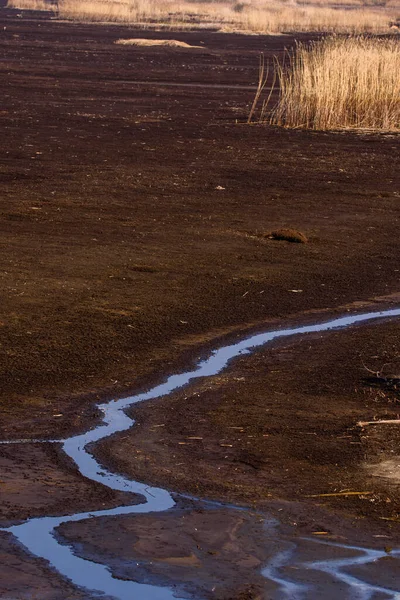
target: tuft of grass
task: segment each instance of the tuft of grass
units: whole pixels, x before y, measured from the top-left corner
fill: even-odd
[[[376,38],[362,36],[346,37],[332,36],[307,45],[300,43],[284,63],[275,62],[275,72],[279,85],[279,99],[267,118],[265,102],[261,110],[260,120],[276,125],[292,128],[307,128],[317,130],[362,129],[381,131],[398,131],[400,127],[400,41],[398,37],[384,38]],[[253,105],[252,114],[256,111]]]
[[[277,240],[281,240],[290,242],[295,243],[300,243],[304,244],[308,242],[307,237],[301,232],[297,230],[289,228],[283,228],[272,231],[266,236],[271,239]]]

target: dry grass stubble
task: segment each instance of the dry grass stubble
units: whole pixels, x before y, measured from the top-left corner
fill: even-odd
[[[244,2],[233,0],[224,0],[215,2],[180,0],[58,0],[57,7],[58,14],[61,18],[84,21],[133,23],[145,26],[157,24],[177,29],[182,28],[190,29],[209,27],[218,28],[222,31],[256,33],[301,32],[338,32],[345,33],[388,32],[400,15],[396,11],[400,0],[349,0],[343,5],[344,0],[325,0],[296,2],[292,0],[251,0]],[[52,4],[43,0],[8,0],[8,7],[42,10],[46,8],[55,10]]]

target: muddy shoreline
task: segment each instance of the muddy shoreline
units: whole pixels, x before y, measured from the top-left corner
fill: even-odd
[[[66,517],[66,524],[63,519],[45,519],[49,524],[44,523],[44,529],[41,535],[47,535],[56,527],[57,540],[60,534],[61,537],[54,546],[55,541],[52,535],[48,538],[51,544],[51,554],[42,541],[33,540],[29,534],[29,530],[37,534],[40,532],[40,521],[34,520],[10,530],[38,556],[46,557],[62,573],[73,580],[77,585],[93,588],[123,599],[130,597],[134,590],[129,582],[132,580],[141,582],[139,586],[143,594],[147,594],[149,584],[151,582],[149,598],[153,598],[157,588],[161,592],[160,598],[170,598],[170,593],[165,589],[165,586],[172,587],[179,598],[182,589],[185,597],[188,592],[196,597],[200,594],[201,597],[209,597],[218,587],[217,598],[226,598],[226,594],[233,594],[229,590],[232,585],[237,589],[237,584],[235,582],[240,565],[245,567],[245,572],[249,579],[247,584],[239,573],[239,578],[243,590],[235,597],[240,598],[244,593],[246,597],[259,597],[259,591],[262,594],[266,593],[272,583],[272,597],[280,597],[280,594],[288,591],[294,592],[296,595],[303,593],[306,588],[313,597],[320,592],[317,592],[322,573],[326,572],[334,581],[333,585],[327,582],[325,574],[322,579],[325,592],[329,595],[337,593],[337,585],[347,587],[351,598],[352,592],[359,587],[360,581],[364,581],[365,590],[383,593],[385,596],[394,597],[390,590],[395,591],[398,589],[394,574],[398,558],[397,550],[394,550],[392,555],[392,547],[387,545],[382,549],[375,550],[370,545],[375,546],[376,543],[367,545],[370,547],[360,546],[359,541],[356,546],[353,522],[350,528],[353,529],[349,540],[342,534],[349,528],[348,519],[342,520],[340,525],[333,528],[326,523],[332,520],[325,510],[313,511],[310,522],[310,511],[304,501],[300,506],[303,509],[303,513],[309,513],[307,522],[303,519],[300,522],[301,529],[297,530],[297,520],[290,523],[291,526],[296,526],[295,533],[293,531],[289,537],[283,537],[281,531],[284,522],[281,517],[287,517],[288,509],[278,520],[271,519],[271,507],[264,506],[269,513],[255,515],[256,522],[259,525],[258,534],[255,531],[249,530],[249,526],[254,516],[248,513],[243,520],[241,511],[236,508],[217,508],[216,518],[221,523],[225,522],[225,518],[231,518],[229,515],[233,510],[232,516],[234,520],[233,531],[238,529],[242,532],[240,535],[240,542],[236,543],[235,550],[233,545],[233,533],[229,533],[232,527],[227,524],[218,529],[220,539],[222,535],[223,542],[213,540],[210,527],[213,529],[215,527],[206,524],[211,517],[212,521],[212,507],[208,507],[204,523],[199,515],[202,515],[204,509],[187,511],[180,518],[171,498],[162,490],[133,482],[133,485],[129,481],[118,476],[117,478],[111,474],[107,465],[101,466],[95,462],[90,466],[91,458],[88,463],[88,456],[83,448],[91,438],[92,440],[100,439],[108,434],[104,427],[99,427],[98,432],[94,431],[84,438],[72,438],[66,442],[65,450],[72,457],[76,454],[75,460],[82,474],[85,474],[89,479],[95,478],[98,481],[117,489],[131,489],[145,495],[150,507],[149,523],[146,515],[145,524],[141,534],[134,535],[137,541],[134,545],[133,557],[126,559],[122,556],[126,554],[126,551],[122,552],[121,541],[125,535],[120,528],[127,525],[129,530],[132,527],[140,527],[140,524],[144,520],[136,515],[132,522],[132,513],[137,511],[129,505],[116,511],[105,510],[73,515],[70,518]],[[228,356],[236,356],[247,349],[263,344],[269,339],[262,334],[248,339],[238,345],[235,344],[221,349],[209,359],[200,363],[200,369],[197,371],[200,384],[197,389],[202,387],[202,382],[209,382],[214,373],[218,372],[218,366],[222,359],[221,367],[225,364]],[[161,395],[166,394],[168,389],[173,390],[182,385],[184,381],[188,381],[187,375],[171,377],[171,383],[154,388],[149,394],[143,394],[136,397],[128,398],[127,400],[108,404],[106,422],[114,429],[114,421],[118,429],[125,429],[123,440],[127,439],[126,433],[132,433],[132,430],[127,429],[124,418],[118,417],[118,410],[134,402],[146,399],[147,396],[156,398]],[[186,536],[186,542],[175,541],[175,547],[171,533],[168,533],[169,521],[176,532],[177,518],[186,519],[186,524],[194,519],[194,523],[199,525],[199,528],[195,527],[195,531],[199,530],[203,545],[209,545],[210,542],[213,543],[213,550],[207,550],[205,555],[217,555],[219,560],[214,559],[209,564],[200,555],[204,553],[204,549],[199,544],[195,545],[200,552],[190,553],[187,557],[184,547],[194,543],[194,539],[188,539],[188,533],[193,529],[189,527],[189,531],[183,535]],[[379,313],[360,314],[359,317],[353,315],[346,318],[328,322],[332,325],[324,325],[320,323],[315,325],[285,330],[282,333],[284,336],[291,332],[291,335],[288,336],[289,341],[293,335],[296,345],[297,337],[292,334],[297,332],[301,334],[303,332],[308,343],[317,337],[311,333],[311,336],[307,336],[307,333],[331,329],[332,326],[349,324],[370,318]],[[321,496],[338,496],[342,499],[344,495],[346,500],[349,495],[355,500],[362,500],[366,494],[369,502],[378,502],[383,500],[379,497],[379,485],[374,491],[360,492],[349,491],[348,487],[337,494],[322,494],[308,495],[307,498],[312,498]],[[297,469],[303,477],[304,474],[298,464],[294,464],[294,473],[287,474],[289,470],[285,464],[279,464],[281,492],[279,495],[284,497],[287,489],[283,492],[282,484],[286,484],[288,479],[296,486],[295,475]],[[223,555],[226,550],[232,562],[234,553],[240,552],[235,571],[230,573],[219,566],[219,561],[222,558],[222,565],[224,564]],[[104,540],[104,533],[109,525],[112,527],[107,535],[106,551],[104,556],[104,549],[100,549],[95,537],[92,543],[90,540],[93,532],[100,525],[101,528],[101,540]],[[388,526],[386,533],[373,534],[369,524],[361,537],[380,538],[379,543],[381,544],[381,539],[393,541],[393,535]],[[96,579],[88,579],[76,570],[87,569],[89,565],[96,565],[93,574],[98,573],[97,578],[103,581],[98,583]],[[195,480],[204,482],[208,478],[202,473],[201,462],[198,459],[194,461],[192,456],[190,462],[192,472],[192,465],[196,464],[197,476]],[[217,569],[221,584],[216,585],[212,589],[207,591],[210,585],[210,579],[201,580],[205,572],[213,578],[211,581],[217,582],[212,574],[213,569]],[[332,462],[333,448],[326,449],[326,440],[320,442],[315,459],[322,452],[325,452],[326,456],[330,455],[330,461]],[[278,460],[284,463],[285,458],[285,440],[282,434],[279,439]],[[388,392],[395,392],[394,401],[396,402],[397,387],[387,389],[384,399],[385,417],[391,416],[387,413],[387,406],[391,400]],[[347,506],[347,512],[359,513],[355,518],[371,517],[370,511],[364,510],[361,515],[358,506]],[[159,549],[156,548],[155,540],[160,540],[160,535],[155,535],[154,541],[149,533],[154,527],[156,531],[161,526],[161,537],[164,539]],[[57,553],[61,551],[60,543],[71,545],[71,542],[74,549],[74,556],[67,550],[67,555],[62,554],[57,558]],[[117,535],[115,542],[120,550],[114,560],[113,554],[110,555],[109,545],[115,535]],[[321,552],[316,550],[317,560],[311,560],[314,547],[322,544],[321,549],[327,552],[325,561],[323,558],[321,562]],[[254,546],[254,536],[261,536],[259,543],[261,543],[264,552],[258,556]],[[249,536],[250,556],[243,546],[243,526]],[[314,420],[309,414],[307,420],[308,431],[305,434],[319,435],[311,430],[315,428]],[[317,471],[318,461],[314,460],[315,479],[318,485],[323,485],[323,476]],[[390,453],[398,452],[398,441],[395,435],[392,439],[394,445],[388,447],[386,442],[386,451]],[[288,580],[284,574],[284,570],[291,565],[291,568],[300,570]],[[308,533],[315,536],[324,535],[328,536],[321,541],[318,538],[304,537],[304,528],[311,528],[311,533]],[[245,358],[238,358],[239,372],[243,362],[247,365],[246,372],[248,371],[249,359],[254,356],[251,354]],[[190,568],[201,568],[202,576],[193,578],[193,574],[189,576]],[[258,460],[253,451],[258,446],[254,439],[256,436],[252,435],[244,437],[251,437],[253,440],[247,444],[251,444],[253,450],[252,460]],[[390,504],[392,500],[389,496],[390,492],[387,486],[382,486],[386,496],[383,501]],[[351,471],[352,462],[360,462],[360,456],[354,456],[354,452],[351,453],[351,461],[348,470]],[[378,442],[381,461],[382,446],[386,435],[373,441]],[[203,438],[193,436],[187,438],[191,442],[177,442],[184,445],[190,445],[192,440],[203,440]],[[327,332],[332,335],[346,333],[348,330],[335,329]],[[399,309],[380,313],[381,315],[398,315]],[[140,444],[132,445],[130,442],[129,449],[136,448],[136,452],[142,453]],[[346,459],[343,457],[339,459],[341,470],[344,470]],[[118,466],[118,471],[127,472],[127,464]],[[270,535],[263,542],[263,530],[269,531],[271,529]],[[89,548],[93,547],[93,544],[97,547],[94,555],[91,549],[89,552],[85,549],[89,543]],[[98,572],[99,567],[103,570],[105,565],[107,566],[107,574],[104,580],[103,571]],[[379,518],[389,521],[396,521],[398,519],[380,516]],[[224,447],[223,453],[230,452],[225,448],[234,444],[219,444]],[[243,427],[228,427],[228,429],[240,430],[242,437]],[[113,440],[112,438],[106,438],[105,446],[108,447]],[[296,389],[301,392],[301,381],[296,381]],[[125,582],[118,585],[115,583],[115,576]],[[309,569],[319,574],[316,579],[312,575],[310,576]],[[386,316],[382,324],[387,327],[390,322]],[[334,406],[337,414],[340,412],[340,406],[336,402]],[[65,563],[73,559],[72,570]],[[291,438],[296,437],[296,432],[291,430],[289,434]],[[82,534],[84,542],[76,546],[76,540],[82,539]],[[212,426],[205,427],[208,434],[212,432]],[[249,418],[249,403],[247,403],[246,418]],[[136,506],[139,512],[143,512],[143,505]],[[245,377],[235,377],[235,381],[245,380]],[[346,398],[346,406],[351,408],[351,402]],[[315,517],[318,515],[319,527],[316,527]],[[384,420],[385,429],[388,429],[388,419]],[[190,392],[191,386],[182,389],[185,392]],[[222,474],[225,481],[230,482],[225,473]],[[282,502],[280,502],[279,512],[284,510]],[[358,335],[361,329],[352,326]],[[371,345],[371,333],[366,337]],[[329,419],[324,419],[329,429],[330,426]],[[363,429],[366,426],[357,423],[357,427]],[[147,476],[149,476],[149,464],[146,464]],[[375,563],[373,572],[369,566],[371,563]],[[173,413],[176,409],[169,407],[169,413]],[[171,394],[165,396],[164,401],[170,399]],[[379,420],[372,423],[379,428]],[[271,454],[263,449],[263,456]],[[242,481],[245,479],[243,472],[239,478]],[[324,522],[324,529],[321,531],[320,523]],[[260,373],[260,364],[257,365],[257,372]],[[109,570],[114,574],[110,580]],[[207,388],[213,387],[213,380],[211,385],[208,383]],[[253,482],[252,487],[255,487],[259,482]],[[288,561],[288,551],[291,558],[290,564]],[[140,561],[135,564],[131,564],[132,560]],[[388,564],[386,560],[389,553],[390,560]],[[260,574],[260,567],[262,564],[267,565],[263,567]],[[269,434],[263,434],[262,437],[270,437]],[[162,515],[169,507],[168,514]],[[161,564],[166,562],[164,571]],[[376,349],[376,339],[372,340]],[[300,558],[299,566],[294,566]],[[318,385],[315,377],[311,379]],[[165,448],[163,449],[163,458],[165,458]],[[293,456],[291,461],[295,463],[295,457]],[[354,480],[354,468],[351,475]],[[301,531],[302,537],[296,537]],[[381,382],[381,377],[374,377]],[[141,538],[145,535],[145,540],[142,542]],[[125,516],[113,517],[116,514]],[[267,494],[263,496],[273,496],[273,494]],[[376,506],[381,514],[380,506]],[[145,548],[145,556],[141,556]],[[326,464],[326,459],[323,460],[322,464]],[[374,324],[376,334],[376,319]],[[361,465],[357,464],[357,468],[359,470]],[[223,581],[225,582],[219,590],[219,588]],[[335,421],[335,428],[339,425]],[[122,543],[125,550],[126,543]],[[243,486],[240,486],[243,495]],[[338,556],[335,557],[335,552],[338,552]],[[180,572],[183,566],[184,573]],[[224,456],[225,459],[229,458],[228,455]],[[198,392],[194,395],[201,396]],[[343,481],[338,482],[343,486]],[[68,523],[71,518],[73,523]],[[202,423],[205,419],[199,419]],[[143,481],[143,477],[140,477],[140,481]],[[371,482],[367,482],[371,488]],[[161,510],[161,516],[157,514]],[[272,549],[269,548],[272,541]],[[149,562],[149,558],[155,558]],[[262,574],[265,580],[259,576]],[[221,371],[223,377],[225,372]],[[341,438],[351,436],[340,436]],[[361,442],[350,442],[350,443],[361,443]],[[114,436],[114,443],[117,436]],[[122,445],[118,444],[117,449]],[[97,451],[94,445],[93,450]],[[72,534],[73,540],[69,537]],[[354,331],[352,341],[354,341]],[[387,331],[385,337],[387,341]],[[376,403],[376,398],[372,401]],[[234,475],[238,479],[238,474]],[[145,513],[149,510],[145,508]],[[377,530],[382,532],[382,528]],[[194,503],[200,504],[195,500]],[[393,329],[393,320],[391,324]],[[218,356],[221,353],[221,359]],[[340,568],[341,565],[345,570]],[[129,451],[126,454],[128,457]],[[338,568],[335,565],[337,562]]]
[[[364,324],[350,329],[275,341],[247,356],[237,358],[220,374],[197,381],[165,398],[150,400],[129,409],[128,414],[135,419],[135,427],[99,442],[93,452],[107,468],[127,474],[132,478],[203,498],[211,498],[263,510],[274,499],[296,500],[352,514],[356,518],[371,519],[384,529],[396,529],[400,509],[397,494],[400,477],[395,465],[399,455],[398,430],[399,393],[397,384],[371,375],[366,364],[378,371],[383,364],[399,354],[399,326],[394,319],[383,323]],[[392,479],[378,470],[388,460],[394,463]],[[394,419],[394,424],[365,425],[361,423]]]

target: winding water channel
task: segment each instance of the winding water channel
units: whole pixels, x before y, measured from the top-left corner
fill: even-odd
[[[104,419],[98,426],[81,435],[73,436],[65,440],[54,440],[74,462],[82,475],[112,489],[139,494],[143,500],[141,504],[55,517],[32,518],[21,524],[2,529],[11,533],[31,553],[48,561],[52,567],[79,587],[120,600],[166,600],[178,597],[166,587],[160,587],[114,578],[106,566],[76,556],[70,546],[59,543],[53,531],[62,523],[100,517],[166,511],[174,506],[175,501],[167,490],[149,486],[105,469],[88,450],[88,446],[108,436],[131,428],[135,421],[127,416],[124,410],[136,403],[166,396],[197,378],[214,376],[223,370],[231,360],[279,338],[303,335],[348,327],[368,321],[400,316],[400,308],[348,315],[324,322],[267,332],[253,335],[233,344],[224,346],[213,351],[192,370],[171,376],[163,383],[146,392],[98,405]],[[367,564],[385,556],[385,551],[341,545],[312,539],[314,543],[355,550],[356,557],[319,560],[307,563],[304,567],[325,573],[343,583],[351,592],[351,598],[366,600],[374,598],[400,598],[400,591],[368,583],[348,573],[348,568],[356,565]],[[263,575],[278,584],[278,598],[311,598],[307,586],[284,577],[278,570],[290,560],[290,548],[277,554],[263,570]],[[400,556],[400,549],[392,550],[392,556]],[[14,443],[29,443],[39,440],[20,440]]]

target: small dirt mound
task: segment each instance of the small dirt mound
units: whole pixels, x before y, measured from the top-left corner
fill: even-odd
[[[295,243],[307,243],[308,241],[307,237],[301,232],[297,230],[288,228],[289,229],[281,228],[283,229],[278,229],[271,232],[265,237],[275,240],[281,240],[290,242]]]
[[[146,47],[155,46],[160,46],[174,48],[182,48],[193,49],[204,48],[201,46],[192,46],[184,42],[176,40],[159,40],[136,38],[131,39],[119,39],[114,43],[121,45],[126,45]]]

